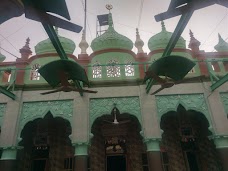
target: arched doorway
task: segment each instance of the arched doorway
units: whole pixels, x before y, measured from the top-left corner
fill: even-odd
[[[120,114],[118,108],[114,107],[111,115],[104,115],[96,119],[92,126],[91,131],[94,136],[91,141],[91,145],[89,150],[90,162],[90,169],[94,171],[143,171],[143,167],[144,163],[143,160],[145,156],[146,150],[143,144],[141,134],[140,136],[141,127],[136,117],[128,114]],[[144,170],[146,166],[147,167],[145,163]],[[116,111],[116,117],[114,113],[115,113]]]
[[[19,145],[24,147],[18,154],[18,158],[19,162],[18,169],[22,171],[71,171],[73,168],[73,161],[74,149],[71,144],[69,137],[71,133],[71,127],[70,122],[59,117],[54,118],[49,112],[43,119],[37,119],[33,121],[27,123],[24,127],[21,133],[21,137],[22,139]]]
[[[186,111],[183,106],[179,105],[176,112],[172,111],[168,112],[162,116],[160,125],[162,130],[164,131],[162,135],[161,149],[162,153],[163,164],[164,170],[170,170],[193,171],[206,171],[210,170],[217,171],[221,170],[221,166],[217,156],[217,154],[214,143],[207,138],[211,133],[208,129],[209,125],[208,121],[205,116],[201,113],[193,110]]]

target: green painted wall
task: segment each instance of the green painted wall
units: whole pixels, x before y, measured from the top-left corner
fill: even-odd
[[[0,103],[0,128],[2,125],[3,121],[3,117],[5,113],[6,108],[6,104],[4,104]]]

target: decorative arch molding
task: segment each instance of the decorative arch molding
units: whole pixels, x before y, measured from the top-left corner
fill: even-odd
[[[110,115],[115,103],[120,112],[120,114],[127,113],[132,115],[136,117],[141,125],[142,125],[141,112],[139,97],[123,97],[119,98],[104,98],[94,99],[90,99],[90,107],[89,111],[90,115],[90,126],[91,128],[95,120],[99,117],[103,115]]]
[[[221,93],[220,96],[222,100],[224,107],[224,109],[228,117],[228,93],[227,92],[225,93]]]
[[[30,102],[25,102],[23,103],[21,117],[19,127],[19,133],[18,135],[20,136],[22,130],[26,124],[30,121],[32,121],[39,118],[44,118],[44,117],[49,111],[53,116],[54,117],[60,117],[69,121],[71,125],[72,125],[73,107],[73,100],[61,100],[57,101],[48,101]]]
[[[6,108],[6,104],[4,103],[0,103],[0,128],[2,126],[3,118],[3,117],[5,113]]]
[[[159,124],[162,116],[166,113],[170,111],[177,111],[178,106],[181,104],[186,110],[194,110],[202,113],[207,119],[210,125],[209,129],[213,132],[212,129],[212,124],[210,116],[206,102],[203,94],[185,94],[181,95],[166,95],[156,96],[157,110],[158,117],[159,119]]]

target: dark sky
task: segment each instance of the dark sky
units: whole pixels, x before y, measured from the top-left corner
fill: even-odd
[[[171,0],[92,0],[88,0],[87,13],[87,40],[89,44],[96,36],[96,15],[108,13],[108,11],[105,7],[106,4],[112,4],[113,8],[111,11],[113,15],[114,26],[116,31],[128,37],[134,42],[135,40],[135,30],[138,25],[141,38],[144,42],[144,51],[149,52],[147,44],[150,37],[161,31],[161,24],[155,21],[154,16],[155,15],[166,11]],[[201,43],[201,49],[207,51],[214,51],[214,47],[218,41],[218,32],[228,42],[228,9],[218,5],[214,5],[195,12],[182,35],[188,43],[189,39],[189,29],[191,29],[196,37]],[[31,43],[30,47],[35,55],[34,47],[37,43],[47,38],[47,35],[40,23],[26,19],[23,15],[22,17],[14,18],[0,25],[0,37],[1,47],[9,51],[17,56],[20,56],[19,49],[24,46],[27,37],[31,38]],[[74,23],[84,26],[83,0],[66,0],[71,18]],[[81,39],[81,33],[78,34],[59,29],[59,35],[70,38],[76,43],[76,49],[74,53],[76,56],[80,51],[78,45]],[[173,32],[180,17],[165,20],[165,24],[168,31]],[[1,53],[8,57],[5,61],[11,61],[15,59],[1,49]],[[141,2],[143,2],[141,17],[139,22]],[[89,47],[88,51],[90,54],[91,50]]]

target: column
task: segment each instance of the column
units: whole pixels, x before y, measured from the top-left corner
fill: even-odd
[[[2,155],[0,161],[0,171],[14,171],[18,169],[16,169],[17,167],[17,163],[16,156],[18,147],[6,147],[2,148],[3,152],[2,150]]]
[[[224,171],[228,171],[228,161],[227,163],[228,155],[228,135],[218,135],[213,137],[215,145],[216,145],[216,148],[218,152],[218,154],[220,158],[222,165]]]
[[[74,167],[74,171],[87,171],[88,165],[87,167],[88,153],[88,143],[86,142],[87,143],[81,142],[83,143],[76,143],[74,144],[75,148],[74,160],[75,162]]]
[[[147,138],[149,139],[145,139],[145,141],[147,148],[147,153],[149,169],[151,171],[163,171],[162,167],[162,163],[160,149],[160,143],[161,139],[159,138]]]

